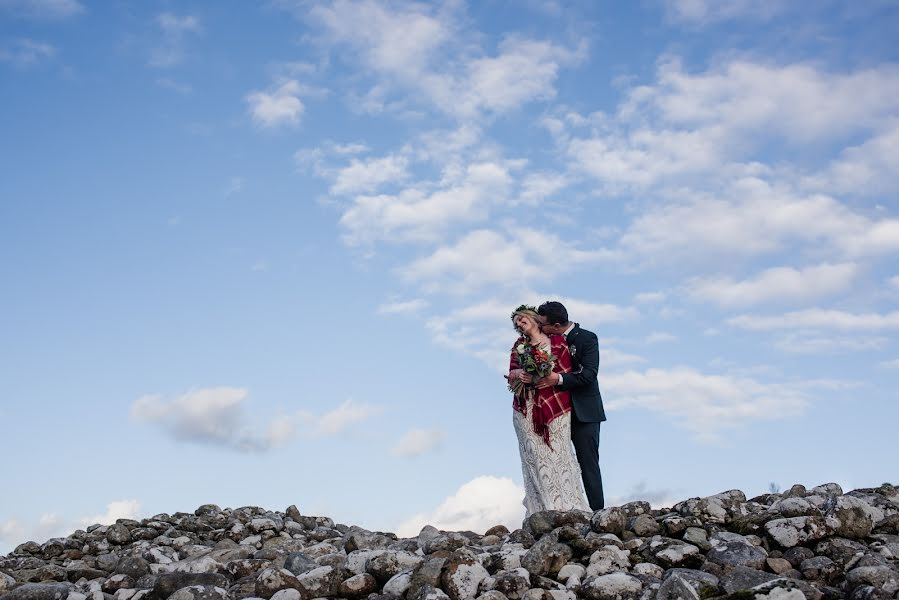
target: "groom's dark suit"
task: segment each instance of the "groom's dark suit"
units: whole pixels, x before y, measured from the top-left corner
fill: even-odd
[[[570,391],[573,408],[571,436],[581,470],[586,492],[590,506],[594,511],[604,507],[604,500],[601,473],[598,461],[598,451],[600,423],[606,420],[597,379],[599,360],[598,338],[594,333],[583,329],[576,323],[567,336],[567,341],[572,357],[572,372],[563,374],[560,389]]]

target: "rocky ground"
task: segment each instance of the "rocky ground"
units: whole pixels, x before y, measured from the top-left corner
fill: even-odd
[[[550,511],[533,515],[515,532],[498,525],[483,533],[439,531],[429,526],[411,539],[340,524],[327,517],[304,516],[292,505],[283,514],[254,507],[227,509],[205,504],[192,513],[161,514],[141,521],[121,519],[113,526],[96,525],[41,544],[28,541],[0,560],[0,600],[236,600],[247,598],[290,600],[333,598],[380,600],[513,600],[700,599],[899,598],[899,488],[889,485],[843,493],[837,484],[806,488],[798,484],[785,492],[748,499],[738,490],[686,500],[667,510],[654,510],[641,500],[591,513]]]

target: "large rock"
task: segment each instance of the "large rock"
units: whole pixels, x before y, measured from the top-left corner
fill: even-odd
[[[544,536],[530,548],[521,560],[521,565],[533,575],[544,576],[554,576],[573,556],[573,550],[567,545],[556,542],[552,536]]]
[[[887,566],[864,566],[850,570],[846,575],[846,583],[852,589],[861,586],[872,586],[885,592],[892,595],[899,591],[899,572]]]
[[[773,519],[765,524],[765,530],[774,541],[782,547],[789,548],[821,539],[833,533],[832,525],[826,522],[824,518],[815,516],[790,517],[789,518]]]
[[[337,596],[340,585],[345,578],[345,571],[331,566],[324,566],[310,571],[296,577],[300,584],[300,589],[305,589],[311,598],[319,598]]]
[[[229,600],[228,591],[220,587],[212,586],[195,585],[179,589],[170,596],[167,600]]]
[[[638,599],[643,589],[643,585],[639,578],[619,572],[587,579],[581,587],[581,593],[589,600],[627,600]]]
[[[176,591],[182,588],[196,585],[203,586],[215,586],[224,588],[228,586],[228,581],[225,575],[209,573],[165,573],[158,576],[153,585],[153,589],[152,597],[157,600],[165,600]]]
[[[477,596],[480,583],[489,575],[487,571],[478,561],[464,558],[451,558],[443,571],[441,579],[442,583],[442,588],[452,600],[472,600]]]
[[[874,511],[867,503],[853,496],[838,496],[828,515],[836,519],[835,535],[852,539],[862,539],[870,535],[874,526]]]
[[[755,569],[764,569],[768,555],[763,548],[753,545],[748,539],[741,535],[727,532],[722,532],[713,536],[711,540],[711,547],[706,556],[707,560],[725,566],[743,566]]]
[[[678,600],[682,598],[707,598],[717,594],[719,581],[715,575],[699,570],[674,568],[665,572],[662,583],[657,593],[657,600]]]
[[[3,600],[64,600],[68,595],[70,591],[70,586],[63,583],[25,583],[3,596]]]
[[[702,555],[700,549],[696,546],[673,539],[662,538],[657,540],[653,540],[649,545],[649,551],[660,564],[666,568],[677,567],[686,567],[699,566],[702,561]]]
[[[720,585],[724,591],[730,594],[748,590],[759,585],[767,583],[779,577],[771,573],[745,567],[739,566],[725,572],[720,579]]]
[[[294,589],[300,592],[304,599],[308,596],[306,590],[295,575],[286,569],[268,568],[262,571],[256,579],[255,586],[255,591],[256,595],[262,598],[270,598],[277,592],[286,589]]]
[[[339,586],[338,592],[341,597],[354,599],[363,597],[376,591],[379,587],[376,579],[370,573],[362,573],[364,574],[354,575],[342,582]]]

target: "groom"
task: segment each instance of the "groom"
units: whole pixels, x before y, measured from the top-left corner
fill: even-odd
[[[546,334],[565,335],[572,358],[572,372],[563,374],[552,373],[536,382],[538,388],[557,386],[562,390],[570,391],[572,403],[571,436],[581,470],[584,484],[590,507],[595,511],[604,508],[604,500],[601,475],[598,458],[600,423],[606,420],[597,380],[599,361],[598,339],[594,333],[582,328],[576,323],[569,322],[566,308],[560,302],[548,301],[539,306],[537,312],[543,319],[542,329]]]

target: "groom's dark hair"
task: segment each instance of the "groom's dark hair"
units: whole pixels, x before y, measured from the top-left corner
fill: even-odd
[[[540,305],[537,310],[538,314],[546,318],[548,324],[554,325],[568,323],[568,313],[564,305],[556,301],[547,301]]]

